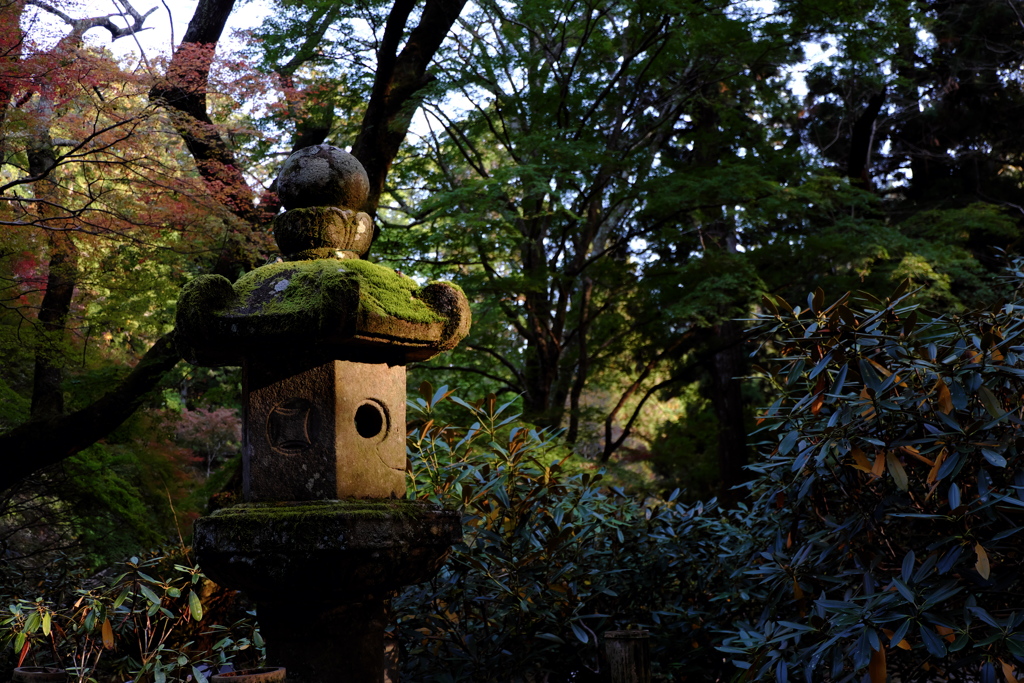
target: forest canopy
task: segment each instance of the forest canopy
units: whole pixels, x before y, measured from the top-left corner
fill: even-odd
[[[748,319],[766,293],[795,301],[817,288],[885,293],[907,279],[929,311],[944,312],[995,302],[1002,291],[993,277],[1017,247],[1023,201],[1019,179],[1020,17],[1013,3],[879,2],[841,4],[536,0],[517,2],[277,2],[264,20],[224,47],[227,18],[246,9],[228,0],[202,0],[173,55],[115,59],[106,47],[164,20],[155,6],[108,14],[33,0],[3,0],[2,74],[2,347],[4,488],[79,453],[138,441],[117,431],[147,428],[147,439],[161,439],[185,411],[237,409],[232,371],[202,372],[178,363],[171,326],[176,293],[189,278],[208,272],[234,277],[276,256],[268,225],[280,208],[272,183],[283,157],[323,141],[350,149],[368,170],[372,188],[365,206],[380,230],[371,256],[419,279],[449,278],[472,295],[475,322],[470,342],[443,359],[411,368],[414,377],[516,398],[532,424],[561,430],[575,451],[600,461],[639,460],[649,475],[684,484],[696,495],[734,495],[750,457],[746,437],[765,387],[742,379],[751,373]]]
[[[607,518],[609,527],[587,526],[607,563],[639,552],[649,585],[690,552],[708,563],[659,588],[678,629],[692,629],[693,651],[717,646],[759,677],[811,676],[821,660],[834,672],[886,672],[885,648],[909,650],[904,681],[977,641],[985,677],[1024,661],[1016,614],[1000,595],[1016,576],[988,574],[1016,553],[1009,543],[1022,480],[1015,473],[1019,403],[1015,344],[1024,202],[1024,5],[1006,0],[856,0],[849,2],[710,0],[266,0],[265,18],[240,30],[225,27],[253,6],[237,0],[201,0],[170,55],[148,48],[142,36],[166,17],[165,4],[118,0],[118,11],[72,0],[0,0],[0,577],[28,576],[62,554],[89,570],[187,534],[192,518],[238,499],[241,389],[238,368],[197,368],[183,362],[175,345],[174,308],[182,285],[201,275],[239,276],[278,257],[270,224],[281,209],[274,178],[288,154],[325,142],[351,151],[367,170],[375,240],[369,257],[419,281],[449,280],[466,292],[473,310],[473,331],[456,351],[408,368],[424,419],[410,424],[412,461],[416,494],[465,507],[482,524],[496,524],[495,502],[460,486],[467,470],[437,465],[435,450],[459,418],[490,424],[495,441],[544,452],[509,471],[508,491],[535,492],[555,456],[575,460],[559,485],[588,504],[550,520],[552,554],[541,556],[576,577],[569,554],[587,550],[556,528]],[[546,627],[590,645],[580,605],[656,621],[659,612],[610,578],[607,593],[567,578]],[[926,590],[948,602],[954,573],[976,602],[954,605],[993,630],[975,638],[951,611],[914,613]],[[940,523],[888,531],[856,517],[867,509]],[[439,614],[416,616],[418,627],[445,639],[443,602],[470,598],[433,593]],[[512,642],[525,670],[565,652]],[[473,585],[481,560],[468,547],[450,570]],[[732,612],[693,607],[690,589],[723,595]],[[520,436],[501,430],[495,405],[519,414]],[[760,588],[750,591],[735,578],[756,562]],[[565,676],[589,666],[586,652],[573,650]],[[822,637],[814,647],[791,648],[809,628]],[[662,644],[682,668],[681,644]],[[467,452],[480,477],[497,476]],[[811,552],[835,573],[815,572]],[[884,611],[886,628],[864,625]],[[832,527],[833,514],[860,520]],[[537,596],[556,585],[536,578]],[[597,484],[602,466],[614,488]]]
[[[541,427],[564,429],[567,442],[589,458],[642,460],[700,493],[726,492],[742,481],[753,406],[765,398],[750,374],[747,319],[767,292],[796,301],[817,287],[885,293],[905,279],[937,313],[992,302],[1001,295],[993,276],[1017,245],[1021,212],[1018,138],[1020,19],[1007,3],[879,2],[810,7],[809,3],[570,1],[383,3],[281,2],[228,50],[221,45],[233,1],[202,0],[173,55],[116,60],[103,44],[134,39],[162,15],[130,5],[118,16],[31,0],[5,0],[2,88],[3,350],[4,488],[41,468],[107,442],[125,420],[155,412],[232,407],[231,374],[205,380],[178,363],[171,336],[175,294],[187,279],[206,272],[237,276],[275,256],[268,222],[280,210],[272,180],[288,152],[325,141],[352,150],[368,170],[372,190],[365,206],[380,229],[372,256],[420,279],[450,278],[472,295],[476,323],[469,343],[441,361],[412,368],[415,378],[519,397],[526,419]],[[43,36],[41,16],[57,31]]]

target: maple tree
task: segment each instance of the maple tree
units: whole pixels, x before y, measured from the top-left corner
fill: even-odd
[[[123,72],[110,60],[82,48],[83,33],[105,27],[114,41],[141,29],[147,16],[126,5],[126,13],[77,19],[44,2],[16,0],[3,6],[5,25],[19,28],[3,45],[4,124],[10,129],[22,115],[26,145],[9,151],[4,160],[20,169],[3,190],[9,225],[25,228],[25,238],[36,247],[41,234],[46,234],[46,264],[14,264],[12,271],[29,269],[30,278],[11,278],[13,309],[46,340],[36,347],[30,410],[0,437],[0,452],[15,454],[5,459],[0,488],[79,451],[107,435],[135,411],[158,382],[179,361],[166,315],[150,327],[149,350],[131,349],[138,359],[133,369],[109,392],[69,413],[63,403],[64,368],[71,346],[88,344],[68,326],[76,306],[84,306],[83,243],[96,238],[121,238],[158,249],[185,250],[173,232],[213,224],[219,245],[189,242],[189,249],[216,251],[214,264],[190,266],[235,276],[265,259],[269,239],[267,222],[279,208],[272,190],[257,192],[247,181],[239,154],[210,115],[210,75],[214,55],[234,0],[200,0],[183,39],[163,71]],[[397,1],[387,13],[384,38],[375,51],[377,67],[372,73],[373,87],[354,149],[371,176],[371,197],[364,210],[374,212],[387,173],[409,126],[408,108],[428,81],[427,67],[465,1],[428,0],[417,14],[415,2]],[[25,51],[32,38],[19,29],[28,5],[58,16],[70,29],[51,50]],[[185,165],[179,145],[144,125],[167,116],[192,162]],[[302,129],[308,110],[291,107],[292,124]],[[102,91],[116,83],[130,89],[120,98],[111,98]],[[85,124],[77,139],[69,137],[74,124]],[[118,27],[113,18],[129,17],[129,27]],[[323,141],[307,136],[303,145]],[[31,450],[34,458],[16,457]],[[27,159],[19,168],[18,153]]]
[[[3,434],[4,452],[9,454],[0,480],[4,485],[93,443],[127,418],[138,406],[154,378],[178,362],[167,327],[167,303],[151,323],[135,321],[140,333],[105,337],[88,315],[98,300],[117,295],[128,309],[130,300],[168,294],[144,291],[155,282],[136,279],[156,249],[174,249],[182,234],[206,223],[211,204],[182,167],[172,141],[160,132],[155,109],[145,101],[146,72],[124,70],[109,57],[84,45],[85,32],[104,28],[115,41],[140,29],[147,16],[129,7],[127,28],[114,25],[114,14],[75,19],[44,2],[8,2],[3,8],[5,35],[11,38],[2,59],[4,143],[2,159],[5,171],[0,188],[0,217],[5,227],[5,346],[18,346],[32,355],[31,400],[24,422]],[[63,382],[73,358],[89,351],[123,361],[149,349],[119,386],[101,399],[68,414]],[[30,5],[61,18],[69,30],[47,50],[35,36],[21,34],[22,15]],[[118,256],[117,249],[139,248],[140,261],[133,264]],[[166,261],[160,266],[180,272],[181,266]],[[99,344],[86,342],[95,331]]]

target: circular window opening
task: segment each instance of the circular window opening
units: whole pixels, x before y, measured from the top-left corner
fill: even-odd
[[[359,406],[355,414],[355,424],[358,434],[364,438],[368,439],[376,437],[386,430],[386,416],[380,405],[370,402]]]

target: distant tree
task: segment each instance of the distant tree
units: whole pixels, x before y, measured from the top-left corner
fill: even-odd
[[[237,411],[227,407],[213,408],[199,408],[192,410],[184,409],[175,425],[175,433],[180,441],[194,450],[202,454],[206,462],[206,476],[209,477],[215,461],[239,450],[242,438],[240,418]]]

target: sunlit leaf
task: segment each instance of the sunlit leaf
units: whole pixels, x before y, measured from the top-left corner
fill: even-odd
[[[114,648],[114,636],[112,626],[109,619],[104,619],[104,620],[101,626],[101,637],[104,648],[109,650]]]
[[[140,584],[139,588],[142,593],[154,606],[158,606],[161,602],[161,598],[150,588],[144,584]]]
[[[192,618],[200,622],[203,618],[203,606],[197,594],[193,591],[189,591],[189,610]]]

